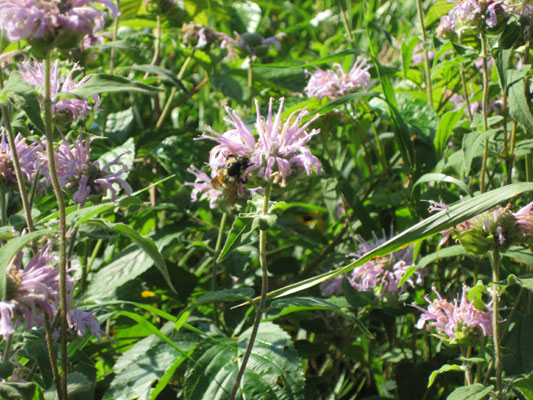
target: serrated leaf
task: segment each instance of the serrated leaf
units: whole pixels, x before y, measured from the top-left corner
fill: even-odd
[[[10,262],[22,248],[30,242],[46,236],[50,236],[54,234],[55,230],[38,230],[40,231],[31,232],[21,236],[11,239],[0,248],[0,295],[3,301],[6,297],[6,273]]]
[[[317,285],[333,277],[344,274],[365,263],[372,259],[384,256],[441,231],[456,225],[494,207],[507,200],[526,192],[533,191],[533,183],[516,183],[499,188],[459,202],[440,212],[420,222],[367,253],[351,264],[281,288],[269,293],[269,297],[278,297],[290,295]]]
[[[32,400],[35,392],[36,383],[8,382],[2,382],[0,385],[0,398],[4,400]]]
[[[262,323],[259,327],[258,334],[237,395],[236,400],[250,399],[273,400],[304,400],[304,378],[301,363],[289,336],[276,325],[269,323]],[[200,344],[193,356],[197,361],[188,371],[185,381],[185,389],[187,398],[196,399],[224,399],[228,397],[232,390],[252,329],[250,328],[241,335],[237,340],[217,337],[215,341],[211,339]]]
[[[474,384],[472,385],[460,387],[454,390],[447,398],[447,400],[481,400],[484,398],[493,390],[494,386],[492,385],[486,387],[481,384]]]
[[[218,263],[222,262],[234,249],[238,246],[239,240],[242,235],[248,228],[252,223],[253,219],[249,218],[237,217],[232,225],[231,229],[229,233],[223,248],[220,253],[216,261]]]
[[[87,206],[69,213],[66,218],[67,226],[71,226],[76,227],[94,217],[108,210],[112,209],[116,205],[107,203],[108,204],[102,204],[91,206]]]
[[[166,264],[165,260],[157,248],[152,239],[141,235],[134,229],[126,224],[120,223],[113,224],[113,223],[101,221],[88,221],[86,222],[102,226],[107,229],[114,232],[123,234],[130,239],[148,255],[164,277],[167,284],[175,293],[176,291],[171,281]]]
[[[432,386],[435,380],[439,374],[450,371],[463,371],[463,369],[458,365],[453,364],[455,365],[444,364],[441,368],[432,372],[428,380],[428,384],[427,386],[428,388]]]
[[[533,132],[533,116],[529,108],[528,102],[525,96],[525,82],[524,77],[531,68],[531,65],[526,65],[517,70],[507,70],[507,80],[509,88],[509,110],[512,117],[518,122],[524,125],[528,132]]]
[[[154,382],[163,379],[169,370],[173,371],[186,360],[194,348],[195,343],[192,339],[191,335],[187,336],[182,334],[176,345],[186,352],[185,355],[179,352],[172,346],[154,335],[149,336],[139,341],[131,348],[121,355],[114,366],[115,377],[111,383],[110,388],[103,399],[116,400],[145,399],[152,398],[152,387]],[[168,383],[169,378],[168,375],[165,384]],[[184,338],[190,338],[189,342]],[[158,390],[163,390],[160,386]]]
[[[463,192],[469,196],[472,196],[472,192],[465,183],[457,179],[447,175],[440,173],[429,173],[421,176],[416,182],[413,186],[413,188],[422,183],[431,182],[441,183],[440,182],[452,183],[459,187]]]
[[[115,295],[115,290],[143,273],[153,266],[153,263],[149,256],[143,250],[139,249],[134,245],[130,245],[113,257],[112,261],[108,264],[100,268],[97,272],[92,274],[90,282],[87,291],[87,295],[91,298],[99,299],[111,297]]]
[[[83,98],[88,98],[96,94],[116,92],[135,92],[152,95],[163,90],[158,88],[138,82],[132,81],[126,78],[120,76],[107,74],[97,74],[91,76],[87,81],[77,88],[69,92],[70,95],[77,96]]]

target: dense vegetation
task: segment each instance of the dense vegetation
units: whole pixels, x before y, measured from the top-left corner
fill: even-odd
[[[2,339],[0,397],[7,399],[402,399],[533,399],[532,292],[533,178],[530,50],[533,31],[532,7],[526,2],[501,0],[425,1],[249,1],[95,0],[0,0],[0,101],[2,120],[0,148],[0,335]]]

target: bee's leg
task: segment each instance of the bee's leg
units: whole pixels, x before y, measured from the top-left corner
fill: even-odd
[[[240,181],[242,184],[246,184],[248,181],[247,177],[244,177],[240,179]]]

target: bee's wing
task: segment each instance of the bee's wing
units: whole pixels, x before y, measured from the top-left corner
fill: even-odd
[[[218,175],[214,177],[211,181],[211,184],[213,188],[219,190],[223,189],[223,176],[219,174]]]
[[[236,201],[237,197],[238,181],[236,180],[232,182],[224,187],[223,193],[228,203],[231,207],[233,207]]]

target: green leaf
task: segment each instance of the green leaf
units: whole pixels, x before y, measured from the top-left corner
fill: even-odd
[[[201,296],[194,302],[194,306],[197,306],[201,304],[217,302],[228,302],[241,300],[245,299],[249,299],[253,296],[254,292],[253,288],[243,287],[245,288],[229,289],[221,290],[209,293]]]
[[[370,39],[370,35],[368,35],[369,48],[371,52],[373,62],[377,71],[389,113],[389,117],[393,123],[395,137],[404,165],[414,174],[416,165],[414,162],[413,146],[410,139],[411,134],[406,124],[398,110],[398,104],[396,100],[394,89],[390,81],[388,76],[383,73],[381,64],[379,62],[373,44]]]
[[[533,399],[533,372],[528,374],[524,374],[507,378],[506,381],[510,381],[510,386],[515,390],[519,390],[525,398],[529,400]]]
[[[163,90],[158,88],[137,82],[132,81],[126,78],[120,76],[107,74],[97,74],[91,76],[87,81],[80,86],[69,93],[69,94],[83,98],[87,98],[99,93],[124,92],[135,92],[152,95]]]
[[[180,87],[185,93],[187,90],[181,81],[181,80],[177,79],[176,75],[173,71],[163,68],[159,66],[147,64],[148,65],[134,65],[126,68],[138,70],[151,73],[157,75],[164,78],[175,86]]]
[[[76,227],[96,216],[115,207],[117,205],[108,203],[84,207],[78,210],[78,209],[68,214],[66,220],[67,226],[71,226]]]
[[[153,262],[148,255],[143,250],[132,244],[124,249],[114,256],[110,263],[100,268],[97,272],[92,274],[89,285],[87,289],[87,295],[92,299],[109,298],[115,296],[116,289],[142,274],[153,266]]]
[[[22,109],[26,114],[35,127],[39,130],[42,135],[45,131],[44,123],[41,117],[41,111],[37,95],[37,86],[27,83],[17,71],[13,71],[10,75],[9,79],[6,81],[4,89],[8,93],[13,93],[19,96],[13,98],[14,104],[16,109]]]
[[[435,252],[427,255],[423,257],[420,261],[416,263],[416,267],[419,269],[423,268],[435,261],[443,258],[454,257],[467,254],[463,247],[460,245],[453,245],[443,249],[439,249]]]
[[[32,400],[35,393],[36,384],[34,383],[5,382],[1,382],[0,385],[0,398],[4,400]]]
[[[509,87],[509,110],[512,117],[518,122],[524,125],[528,132],[533,132],[533,116],[529,108],[528,102],[525,95],[525,81],[524,77],[531,69],[531,65],[526,65],[517,70],[511,69],[507,71],[507,80]]]
[[[445,148],[447,144],[448,140],[454,129],[462,118],[463,114],[463,110],[457,110],[455,111],[450,111],[443,114],[439,122],[435,136],[434,140],[434,144],[436,151],[438,155],[442,155]]]
[[[1,299],[5,301],[6,295],[6,277],[7,269],[11,261],[23,247],[33,240],[36,240],[45,236],[51,236],[56,232],[53,230],[39,230],[34,232],[28,233],[23,236],[16,237],[11,239],[0,248],[0,291]]]
[[[531,251],[525,248],[517,246],[511,246],[507,251],[502,254],[504,257],[508,257],[516,261],[524,264],[528,266],[533,266],[533,255]]]
[[[344,311],[338,306],[320,298],[312,297],[292,297],[274,301],[267,310],[269,314],[265,321],[272,321],[283,316],[296,312],[307,311],[329,311],[337,313],[359,326],[368,337],[372,337],[372,335],[363,322],[351,314]]]
[[[348,265],[284,287],[269,293],[269,297],[275,298],[296,293],[314,286],[334,277],[348,272],[372,259],[384,256],[420,240],[458,224],[496,206],[501,203],[514,197],[533,190],[533,183],[516,183],[484,193],[470,199],[461,201],[438,213],[420,222],[364,255],[354,262]]]
[[[433,371],[430,376],[428,382],[428,388],[432,386],[435,380],[439,374],[450,371],[463,371],[463,370],[459,365],[455,365],[445,364],[442,367],[437,370]]]
[[[514,280],[517,284],[526,289],[533,292],[533,275],[525,275],[517,276],[511,275],[508,277],[508,281],[510,281]]]
[[[250,226],[253,220],[252,218],[237,217],[232,225],[232,226],[222,250],[216,261],[217,263],[221,263],[237,246],[242,235]]]
[[[78,372],[71,372],[68,376],[68,382],[67,387],[69,400],[83,400],[94,399],[95,383],[90,381],[87,376]],[[57,399],[57,394],[55,386],[53,386],[46,391],[44,395],[44,400],[53,400]]]
[[[428,27],[445,15],[455,7],[455,5],[450,3],[446,0],[439,0],[433,4],[426,14],[424,20],[426,27]]]
[[[419,42],[418,37],[414,36],[409,39],[402,41],[401,46],[401,52],[402,66],[403,76],[404,80],[407,80],[407,76],[412,58],[412,56],[414,49]]]
[[[126,224],[120,223],[113,224],[109,222],[101,221],[87,221],[90,223],[99,225],[111,231],[125,235],[144,251],[152,260],[163,276],[168,286],[175,292],[176,291],[171,281],[167,268],[165,260],[159,251],[151,238],[148,238],[141,235],[134,229]]]
[[[188,359],[195,347],[195,341],[191,335],[180,334],[179,340],[173,340],[173,343],[187,353],[182,353],[173,346],[155,335],[151,335],[139,341],[119,357],[114,366],[115,376],[104,398],[111,400],[127,400],[135,398],[154,398],[154,391],[161,391],[168,383],[172,372]],[[152,390],[153,382],[159,380],[159,385]]]
[[[489,139],[493,136],[498,133],[498,129],[490,129],[485,132],[474,131],[464,136],[463,141],[464,170],[464,175],[467,176],[469,175],[473,159],[482,155],[484,150],[484,143],[485,139]]]
[[[249,361],[241,382],[241,388],[236,396],[237,400],[250,399],[275,400],[304,400],[304,378],[301,362],[293,346],[291,338],[277,326],[271,323],[261,323],[259,329]],[[252,328],[250,328],[239,337],[237,342],[230,338],[217,338],[216,342],[210,340],[200,343],[192,357],[198,361],[188,371],[184,381],[186,398],[195,399],[226,399],[231,392],[245,351],[247,347]]]
[[[122,143],[127,140],[129,136],[134,123],[134,114],[132,107],[115,113],[109,113],[106,118],[105,129],[105,135],[110,138],[113,142],[117,143]]]
[[[481,384],[475,384],[467,386],[463,386],[456,389],[447,397],[447,400],[481,400],[484,398],[493,390],[494,386],[492,385],[486,387]]]
[[[457,179],[447,175],[440,173],[429,173],[421,176],[416,182],[413,186],[413,190],[418,184],[429,182],[434,182],[438,183],[443,182],[452,183],[459,187],[464,193],[471,197],[472,193],[471,191],[465,183]]]

